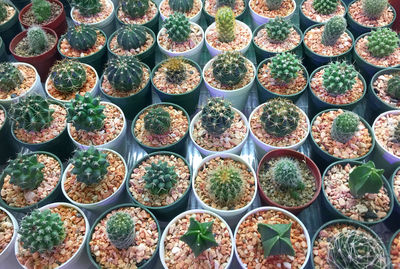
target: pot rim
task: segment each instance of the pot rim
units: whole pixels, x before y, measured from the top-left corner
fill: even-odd
[[[202,4],[202,9],[205,14],[214,19],[215,19],[215,16],[213,16],[207,12],[207,10],[205,8],[205,2],[208,0],[205,0],[203,6]],[[236,16],[234,17],[237,18],[245,13],[246,9],[247,9],[247,5],[245,0],[242,0],[244,4],[244,8],[242,12]]]
[[[400,68],[398,67],[390,67],[388,68],[382,69],[375,73],[371,80],[369,84],[370,89],[373,94],[374,97],[382,104],[386,106],[391,107],[391,111],[392,110],[400,109],[395,106],[389,104],[383,101],[376,93],[374,89],[375,88],[373,84],[377,79],[380,75],[389,74],[396,72],[396,71],[400,73]]]
[[[198,0],[200,3],[200,8],[198,12],[193,16],[192,17],[188,17],[185,15],[188,19],[190,21],[195,20],[197,16],[198,17],[200,18],[201,17],[201,13],[203,9],[203,2],[202,0]],[[162,21],[163,21],[168,18],[168,17],[164,15],[161,11],[161,8],[162,4],[167,0],[161,0],[159,5],[158,6],[159,13]],[[197,0],[193,0],[195,1]],[[164,16],[164,20],[163,18]]]
[[[308,0],[302,0],[299,6],[300,14],[301,14],[306,18],[311,21],[312,21],[313,24],[321,24],[321,23],[325,24],[329,19],[327,21],[321,22],[320,22],[313,20],[309,17],[304,14],[302,10],[303,6],[303,4]],[[340,0],[340,4],[344,7],[345,11],[345,13],[341,16],[345,18],[348,12],[348,7],[344,1],[342,0]],[[338,16],[340,16],[339,14]]]
[[[248,4],[250,12],[256,15],[261,18],[266,19],[275,19],[273,18],[264,16],[257,13],[251,8],[250,2],[251,2],[255,0],[249,0],[249,3]],[[293,5],[294,3],[294,8],[292,12],[282,18],[290,18],[295,12],[297,8],[297,5],[295,0],[292,0]]]
[[[385,112],[384,112],[377,116],[375,119],[371,128],[373,137],[376,142],[377,145],[387,154],[397,159],[400,159],[400,156],[395,155],[387,150],[381,143],[377,138],[375,134],[375,127],[378,120],[383,117],[389,114],[396,114],[394,115],[400,114],[400,110],[390,110]]]
[[[152,0],[148,0],[151,2],[155,5],[156,9],[156,13],[153,18],[152,18],[148,21],[142,24],[137,24],[140,25],[145,26],[149,24],[155,20],[156,19],[158,19],[159,13],[158,7],[156,3]],[[121,7],[121,6],[119,3],[117,7],[115,10],[115,16],[118,22],[123,25],[127,25],[129,24],[125,23],[121,20],[120,19],[118,15],[118,12]]]
[[[73,12],[76,8],[73,6],[71,6],[70,15],[70,17],[73,23],[78,25],[83,24],[90,25],[94,26],[99,24],[100,23],[108,21],[112,22],[112,18],[114,17],[115,9],[113,1],[109,0],[104,0],[107,2],[112,5],[112,9],[109,15],[102,20],[96,22],[90,23],[83,23],[78,21],[74,19]],[[111,19],[110,21],[110,17],[112,17]]]
[[[378,27],[372,26],[366,26],[359,23],[355,20],[353,18],[349,12],[346,13],[349,20],[353,23],[359,27],[362,27],[369,30],[376,29],[384,27],[389,27],[393,24],[395,20],[397,15],[395,10],[391,4],[389,3],[388,2],[388,5],[389,9],[393,12],[393,16],[394,15],[392,20],[389,24],[382,26],[376,26]],[[348,8],[356,2],[361,0],[353,0],[348,4]]]
[[[6,213],[6,214],[10,219],[13,225],[13,235],[10,241],[3,250],[3,251],[0,252],[0,256],[1,256],[9,250],[12,249],[13,246],[12,246],[16,239],[18,233],[19,227],[18,222],[14,216],[5,208],[1,206],[0,207],[0,211],[2,211]]]
[[[51,21],[45,24],[39,24],[39,26],[44,27],[48,27],[55,22],[61,18],[64,13],[65,15],[64,6],[59,0],[47,0],[45,1],[52,2],[53,2],[57,4],[61,11],[57,17],[56,17]],[[28,10],[32,8],[32,2],[30,3],[21,9],[18,15],[18,17],[19,21],[24,28],[26,28],[31,26],[36,25],[35,23],[30,25],[24,23],[22,19],[22,17],[26,12],[27,14]]]

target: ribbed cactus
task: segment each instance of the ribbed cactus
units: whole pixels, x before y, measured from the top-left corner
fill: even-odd
[[[375,19],[379,18],[387,7],[388,5],[388,0],[362,0],[362,8],[364,13],[370,18]]]
[[[344,32],[345,32],[347,25],[346,19],[344,17],[340,16],[336,16],[332,18],[325,24],[322,36],[321,43],[326,46],[333,46]]]
[[[142,26],[140,25],[130,24],[124,26],[118,30],[117,31],[117,42],[119,46],[126,50],[136,49],[139,48],[145,44],[147,39],[146,34],[146,29]]]
[[[267,35],[270,40],[274,42],[282,42],[287,39],[293,27],[293,24],[289,21],[291,20],[286,20],[281,17],[274,17],[276,18],[272,20],[265,24],[265,28],[267,32]]]
[[[175,12],[180,12],[184,13],[189,12],[192,10],[194,2],[193,0],[168,0],[169,7]]]
[[[293,53],[283,52],[271,58],[271,62],[269,66],[271,76],[279,83],[284,84],[292,82],[298,75],[298,73],[301,69],[301,65],[300,61]]]
[[[395,75],[390,79],[388,80],[387,89],[387,94],[391,97],[398,100],[400,99],[400,77],[399,75]]]
[[[225,52],[218,55],[212,64],[214,78],[222,84],[224,85],[233,86],[237,84],[242,81],[245,76],[247,72],[246,60],[243,55],[238,52]]]
[[[283,0],[265,0],[266,2],[266,4],[269,10],[276,10],[280,8],[282,4]]]
[[[171,57],[166,60],[166,62],[161,66],[166,69],[165,70],[166,77],[167,81],[174,84],[178,84],[185,80],[186,76],[186,68],[184,64],[184,60],[182,58],[178,57]]]
[[[23,190],[33,190],[37,188],[43,180],[44,176],[42,170],[45,166],[44,164],[39,162],[36,154],[27,155],[29,154],[21,155],[23,154],[19,154],[15,159],[10,161],[7,167],[3,170],[3,175],[10,175],[10,183],[19,187]]]
[[[149,0],[121,0],[120,3],[122,9],[124,13],[128,14],[131,18],[137,18],[141,17],[145,15],[149,7]]]
[[[0,22],[3,22],[7,17],[7,13],[6,4],[2,1],[0,1]]]
[[[165,110],[161,107],[153,107],[148,110],[148,112],[144,118],[144,126],[146,130],[152,134],[156,134],[157,135],[166,133],[170,129],[171,121],[170,114]]]
[[[295,252],[293,248],[292,244],[290,240],[291,236],[291,229],[292,223],[284,224],[273,224],[257,223],[258,231],[261,236],[261,240],[264,252],[264,259],[270,256],[283,255],[295,256]]]
[[[157,195],[169,193],[170,189],[176,184],[178,176],[176,172],[174,166],[170,166],[167,162],[163,161],[159,161],[156,163],[152,161],[151,165],[145,168],[146,172],[143,178],[145,182],[145,188],[149,190],[152,194]]]
[[[367,38],[368,40],[367,44],[368,50],[373,56],[378,57],[383,57],[388,56],[394,52],[399,46],[399,42],[400,40],[396,32],[388,28],[382,27],[384,28],[379,28],[371,31]]]
[[[107,159],[107,154],[91,146],[86,150],[77,150],[71,160],[71,164],[74,166],[71,172],[72,174],[76,175],[77,181],[81,182],[87,185],[96,184],[100,182],[108,172],[107,167],[110,165]]]
[[[37,95],[31,95],[21,99],[16,103],[11,106],[9,111],[10,119],[16,123],[18,123],[18,128],[21,128],[27,131],[39,131],[45,128],[49,127],[53,119],[52,115],[55,111],[49,107],[50,103],[45,99],[41,96]]]
[[[233,11],[230,7],[225,6],[218,9],[216,15],[215,19],[217,32],[218,34],[218,39],[222,42],[228,43],[229,42],[233,41],[235,38],[235,24],[236,24],[234,12]]]
[[[71,123],[78,130],[84,130],[89,132],[101,129],[104,125],[105,116],[103,112],[105,106],[101,105],[99,97],[92,97],[90,93],[86,93],[84,96],[77,94],[73,100],[66,104],[67,112],[67,122]]]
[[[351,90],[356,81],[356,78],[358,74],[353,65],[346,62],[332,62],[322,70],[324,70],[323,77],[323,86],[327,92],[331,95],[335,96],[339,95],[344,94],[350,90]]]
[[[332,14],[336,9],[339,3],[339,1],[337,0],[314,0],[312,6],[313,4],[313,7],[317,13],[324,15]]]
[[[102,8],[102,5],[100,1],[98,0],[72,0],[72,5],[77,9],[82,16],[91,16],[96,14],[100,12]]]
[[[303,182],[303,178],[299,167],[295,160],[288,158],[280,158],[275,164],[273,168],[273,179],[276,184],[282,189],[287,191],[293,198],[298,199],[299,197],[298,191],[303,190],[305,186]]]
[[[52,81],[55,88],[59,91],[65,93],[75,92],[81,89],[86,82],[86,70],[85,66],[81,63],[77,61],[65,59],[52,66],[50,73],[50,78]]]
[[[91,26],[83,24],[78,25],[70,27],[65,35],[65,37],[72,48],[83,51],[87,50],[95,45],[97,38],[97,34],[95,29]]]
[[[107,236],[109,240],[116,248],[121,249],[126,249],[132,245],[135,239],[135,224],[133,219],[131,215],[125,212],[117,212],[107,220],[106,226],[106,230]]]
[[[128,92],[132,90],[137,88],[141,83],[143,74],[142,64],[134,57],[124,56],[119,56],[110,59],[104,72],[108,80],[113,88],[118,91],[124,92]]]
[[[384,169],[376,169],[375,164],[371,161],[360,165],[353,169],[349,175],[349,180],[348,182],[351,194],[355,197],[362,197],[368,193],[379,193],[379,192],[383,185],[383,177]]]
[[[263,112],[260,118],[261,123],[265,131],[269,134],[276,137],[283,137],[293,132],[297,127],[299,122],[300,114],[297,107],[289,100],[284,99],[280,98],[276,98],[270,100],[266,102],[264,107]]]
[[[219,7],[226,6],[231,8],[234,9],[236,1],[234,0],[217,0],[217,7]]]
[[[27,34],[29,47],[32,53],[37,54],[41,54],[46,51],[46,50],[48,46],[48,40],[46,34],[46,33],[41,27],[37,26],[31,26],[28,30]]]
[[[3,62],[1,63],[0,64],[0,91],[10,91],[18,87],[23,82],[24,78],[24,77],[21,71],[13,64],[9,62]]]
[[[358,126],[360,122],[359,118],[356,114],[352,112],[346,111],[337,116],[334,120],[332,124],[331,131],[331,136],[334,140],[339,142],[344,143],[348,142],[354,135],[358,130]]]
[[[190,23],[187,17],[182,13],[178,12],[174,12],[172,15],[167,18],[164,22],[164,26],[166,29],[168,36],[172,41],[177,42],[183,42],[187,40],[188,40],[190,33]]]
[[[18,232],[20,236],[19,239],[21,241],[23,249],[28,249],[32,253],[38,252],[41,253],[52,250],[56,246],[60,245],[64,240],[66,236],[66,233],[63,221],[58,213],[52,213],[49,209],[45,209],[41,211],[35,209],[30,214],[25,216],[22,220],[20,224],[20,228]]]
[[[228,129],[229,129],[233,121],[235,112],[232,108],[231,103],[221,98],[210,98],[202,109],[200,117],[202,126],[209,134],[217,136],[223,133]]]
[[[49,19],[51,15],[51,3],[45,0],[32,0],[32,10],[37,22],[41,23]]]
[[[235,167],[230,166],[226,166],[220,165],[213,170],[208,176],[209,180],[209,187],[208,191],[211,198],[213,202],[222,207],[227,207],[229,208],[234,206],[236,202],[240,199],[243,190],[244,180],[239,169]]]

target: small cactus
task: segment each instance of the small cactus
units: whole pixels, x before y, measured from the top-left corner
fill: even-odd
[[[71,60],[66,60],[66,59],[57,63],[51,68],[50,77],[52,81],[55,88],[59,91],[65,93],[69,93],[79,91],[83,87],[86,82],[86,70],[85,66],[81,63],[77,61]]]
[[[218,35],[218,39],[222,42],[228,43],[229,42],[233,41],[235,38],[235,24],[236,24],[234,12],[233,11],[230,7],[225,6],[218,9],[216,15],[215,19],[216,23],[216,27]]]
[[[230,128],[234,118],[234,111],[232,108],[231,104],[227,101],[221,98],[210,98],[202,109],[200,118],[202,127],[210,134],[216,136],[220,135]]]
[[[271,63],[269,67],[271,75],[278,83],[282,84],[286,84],[292,82],[298,75],[298,73],[301,69],[301,65],[300,61],[294,54],[286,52],[278,54],[271,58]]]
[[[97,34],[95,29],[91,26],[83,24],[81,24],[76,26],[70,27],[65,35],[65,37],[72,48],[77,49],[75,50],[85,51],[94,46],[96,42],[97,38]]]
[[[269,10],[276,10],[280,8],[282,4],[283,0],[265,0],[266,2],[266,4]]]
[[[257,226],[258,233],[261,235],[261,240],[264,252],[264,258],[271,256],[280,255],[284,255],[295,256],[295,251],[290,240],[291,234],[291,229],[292,223],[284,224],[270,224],[258,223]]]
[[[174,12],[172,15],[167,18],[164,22],[164,26],[166,29],[168,36],[172,41],[177,42],[183,42],[187,40],[188,40],[190,33],[190,23],[187,17],[182,13],[178,12]]]
[[[335,96],[344,94],[350,90],[351,90],[353,86],[356,82],[356,78],[358,74],[353,65],[351,65],[346,62],[332,62],[324,68],[324,72],[322,77],[323,79],[323,86],[327,92],[331,95]]]
[[[4,62],[0,63],[0,90],[8,92],[20,86],[24,79],[24,77],[22,73],[14,64],[7,62]]]
[[[194,1],[192,0],[168,0],[169,7],[175,12],[179,12],[186,13],[191,11],[193,7]]]
[[[274,42],[281,42],[285,41],[288,37],[293,27],[293,24],[288,20],[283,19],[285,18],[279,17],[278,16],[264,25],[267,32],[267,35],[270,40]]]
[[[178,57],[171,57],[166,60],[162,67],[165,68],[166,77],[167,81],[174,84],[178,84],[185,80],[186,76],[186,70],[183,59]]]
[[[167,194],[174,185],[176,184],[178,176],[176,172],[174,166],[170,166],[167,162],[163,161],[159,161],[156,163],[152,161],[151,165],[145,168],[146,172],[143,178],[145,182],[145,188],[149,190],[153,195]]]
[[[244,183],[244,181],[238,168],[229,166],[222,166],[222,165],[218,167],[208,175],[209,179],[209,193],[212,200],[217,204],[222,207],[233,207],[240,198],[241,197]]]
[[[374,19],[378,19],[382,14],[384,12],[388,5],[388,0],[362,0],[362,7],[363,11],[369,18]]]
[[[340,16],[336,16],[332,18],[325,24],[322,36],[321,43],[326,46],[333,46],[344,32],[345,32],[347,25],[346,19],[344,17]]]
[[[234,0],[217,0],[217,6],[218,8],[224,6],[230,7],[230,8],[234,9],[236,1]]]
[[[313,7],[318,14],[326,15],[331,14],[336,10],[339,3],[339,1],[337,0],[314,0],[312,4],[313,6]]]
[[[331,136],[334,140],[339,142],[344,143],[348,142],[354,135],[358,130],[358,126],[360,122],[359,118],[356,114],[352,112],[347,111],[338,115],[334,120],[332,124],[331,131]]]
[[[113,88],[118,91],[124,92],[128,92],[139,87],[142,81],[143,72],[142,65],[135,57],[123,56],[119,56],[110,59],[104,72],[108,80]]]
[[[27,34],[29,47],[32,53],[37,54],[41,54],[47,50],[48,46],[48,41],[46,33],[41,27],[37,26],[31,26],[28,30]]]
[[[400,77],[399,75],[395,75],[390,79],[388,80],[387,89],[387,94],[391,97],[397,100],[400,100]]]
[[[117,42],[119,46],[126,50],[136,49],[139,48],[145,44],[147,39],[146,34],[146,28],[140,25],[130,24],[124,26],[117,31]]]
[[[32,0],[32,10],[36,19],[38,23],[41,23],[47,20],[51,17],[51,3],[45,0]]]
[[[170,114],[165,110],[161,107],[153,107],[148,110],[148,112],[144,118],[144,126],[146,130],[152,134],[154,134],[158,135],[163,134],[169,131],[171,123],[171,121]]]
[[[367,162],[367,163],[360,165],[353,169],[349,176],[349,180],[348,182],[351,194],[355,197],[362,197],[368,193],[379,193],[379,192],[383,185],[383,177],[384,169],[375,169],[375,164],[371,161]]]
[[[107,220],[106,226],[106,230],[107,236],[109,240],[116,248],[121,249],[126,249],[130,247],[133,243],[135,239],[135,224],[133,219],[131,215],[125,212],[117,212]]]
[[[141,17],[145,15],[149,7],[149,0],[121,0],[120,3],[123,12],[129,15],[133,19]]]
[[[82,16],[92,16],[99,13],[101,11],[102,7],[102,5],[100,1],[98,0],[72,0],[72,4],[79,12]]]
[[[396,143],[400,143],[400,121],[399,121],[396,126],[393,133],[392,138],[392,142]]]
[[[2,22],[7,18],[7,14],[6,3],[5,3],[2,1],[0,1],[0,22]]]
[[[298,199],[299,197],[298,191],[304,190],[305,186],[303,182],[303,178],[300,171],[299,167],[295,160],[288,158],[280,158],[275,164],[273,168],[273,178],[276,184],[281,188],[288,191],[293,198]]]
[[[232,86],[239,84],[245,76],[247,72],[246,59],[238,52],[225,52],[218,55],[212,64],[214,78],[223,85]]]
[[[368,50],[374,57],[383,57],[391,55],[399,46],[399,42],[400,40],[396,32],[388,28],[380,28],[371,31],[367,38],[368,40],[367,44]]]

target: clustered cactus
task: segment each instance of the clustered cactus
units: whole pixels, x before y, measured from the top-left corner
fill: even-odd
[[[135,239],[135,224],[133,219],[131,215],[125,212],[117,212],[109,218],[106,224],[106,232],[109,240],[116,248],[121,249],[126,249],[132,245]]]
[[[388,5],[388,0],[362,0],[362,8],[364,13],[370,18],[375,19],[379,18],[387,7]]]
[[[178,176],[176,172],[174,166],[170,166],[167,162],[163,161],[159,161],[156,163],[152,161],[151,165],[145,168],[146,172],[143,178],[145,182],[145,186],[152,194],[156,195],[165,194],[169,193],[170,189],[176,184]]]
[[[229,86],[233,86],[241,82],[245,76],[247,72],[246,59],[238,52],[228,52],[228,51],[218,55],[212,64],[214,78],[222,84]]]
[[[147,39],[146,34],[146,29],[142,26],[140,25],[130,24],[124,26],[117,31],[117,42],[119,46],[126,50],[136,49],[139,48],[145,44]]]
[[[6,4],[2,1],[0,1],[0,22],[3,22],[7,17],[7,13]]]
[[[292,223],[284,224],[273,224],[257,223],[258,231],[261,236],[261,240],[264,252],[264,258],[271,256],[280,255],[286,255],[295,256],[295,251],[290,240],[291,234],[291,229]]]
[[[170,114],[165,110],[161,107],[157,107],[153,108],[150,108],[148,112],[144,118],[144,124],[145,130],[153,134],[159,135],[168,132],[170,128],[171,122]]]
[[[220,135],[230,128],[234,118],[234,111],[232,108],[231,103],[221,98],[210,98],[202,109],[200,117],[202,126],[209,134],[217,136]]]
[[[400,76],[398,75],[394,75],[393,77],[388,80],[387,89],[387,94],[391,97],[397,100],[399,100],[400,98]]]
[[[185,80],[186,78],[186,69],[183,58],[178,57],[171,57],[166,60],[162,67],[165,68],[165,72],[167,81],[173,84],[178,84]]]
[[[271,58],[271,62],[269,66],[271,76],[279,83],[286,84],[292,82],[298,75],[298,73],[301,69],[301,65],[300,61],[293,53],[283,52]]]
[[[233,11],[230,7],[224,6],[220,8],[217,11],[215,19],[218,36],[219,41],[227,43],[233,41],[235,38],[235,23],[236,25],[235,16]]]
[[[24,77],[21,71],[13,64],[9,62],[3,62],[1,63],[0,64],[0,90],[8,92],[18,87],[23,82],[24,78]]]
[[[185,13],[191,11],[193,7],[194,1],[192,0],[168,0],[169,7],[175,12],[180,12]]]
[[[299,195],[298,191],[304,190],[305,186],[303,180],[300,169],[296,161],[291,158],[280,158],[275,164],[273,168],[273,179],[276,184],[282,189],[288,191],[293,198],[298,199]]]
[[[399,42],[400,40],[396,32],[388,28],[380,28],[371,31],[370,35],[368,35],[367,40],[368,40],[367,44],[368,50],[372,55],[372,56],[381,58],[382,57],[388,56],[394,52],[399,46]]]
[[[324,72],[322,77],[323,79],[323,86],[327,92],[331,95],[335,96],[339,95],[344,94],[350,90],[351,90],[356,81],[357,74],[358,74],[353,65],[351,65],[345,62],[333,62],[324,68]]]
[[[77,49],[75,50],[85,51],[94,46],[96,42],[97,38],[97,34],[95,29],[91,26],[83,24],[79,24],[81,25],[74,26],[69,28],[65,36],[65,37],[72,48]]]
[[[172,41],[177,42],[183,42],[187,40],[188,40],[190,33],[190,23],[187,17],[182,13],[178,12],[174,12],[172,15],[167,18],[164,22],[164,26],[166,29],[168,36]]]
[[[66,236],[66,233],[63,221],[58,213],[52,213],[49,209],[45,209],[41,211],[35,208],[30,215],[27,215],[22,219],[18,233],[20,234],[20,239],[23,248],[28,249],[32,253],[38,252],[41,253],[52,250],[56,246],[60,245],[64,240]]]
[[[354,113],[349,111],[346,111],[337,116],[334,120],[332,124],[331,131],[331,137],[336,141],[343,143],[347,143],[354,135],[358,130],[358,126],[360,121],[359,117]]]
[[[142,65],[135,57],[123,56],[119,56],[110,59],[104,72],[108,80],[113,88],[118,91],[124,92],[128,92],[135,89],[139,87],[142,81],[143,73]]]
[[[313,8],[320,14],[327,15],[333,13],[336,9],[339,3],[339,1],[337,0],[314,0],[312,6],[313,4]]]
[[[276,10],[280,8],[282,4],[283,0],[265,0],[266,2],[266,4],[269,10]]]
[[[37,22],[41,23],[49,19],[51,15],[51,3],[45,0],[32,0],[32,10],[37,21]]]
[[[344,32],[345,32],[347,25],[346,19],[344,17],[340,16],[336,16],[332,18],[325,24],[322,36],[321,43],[326,46],[333,46]]]
[[[149,7],[149,0],[121,0],[120,3],[123,12],[129,15],[133,19],[141,17],[145,15]]]
[[[356,167],[352,171],[349,175],[349,181],[348,181],[351,194],[355,197],[363,197],[367,193],[379,193],[379,192],[383,185],[383,178],[384,169],[375,169],[375,164],[371,161],[363,164]]]
[[[293,25],[289,20],[285,20],[284,18],[278,16],[264,25],[267,32],[267,35],[270,40],[274,42],[281,42],[285,41],[288,37],[293,27]]]
[[[233,0],[217,0],[217,7],[219,7],[226,6],[232,8],[233,10],[235,6],[235,2],[237,1]]]
[[[77,61],[65,59],[55,64],[51,69],[50,74],[50,78],[52,81],[55,88],[59,91],[64,93],[68,93],[75,92],[81,89],[85,85],[87,77],[86,74],[86,70],[85,66],[81,63]]]
[[[28,42],[29,47],[32,53],[37,54],[41,54],[47,50],[48,46],[48,39],[46,33],[41,27],[37,26],[31,26],[28,30],[27,34]]]
[[[98,0],[72,0],[72,4],[79,12],[82,16],[91,16],[96,14],[100,12],[102,8],[102,5],[100,1]]]

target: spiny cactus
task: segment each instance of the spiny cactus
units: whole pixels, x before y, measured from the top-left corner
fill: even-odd
[[[145,15],[149,7],[149,0],[121,0],[120,3],[123,12],[127,14],[132,18],[137,18],[141,17]]]
[[[16,123],[18,123],[18,128],[21,128],[27,131],[40,131],[45,128],[49,127],[53,119],[52,115],[54,112],[54,110],[50,108],[50,103],[45,99],[41,96],[37,95],[31,95],[21,99],[16,103],[11,106],[9,111],[10,119]]]
[[[3,22],[7,17],[7,13],[6,4],[2,1],[0,1],[0,22]]]
[[[280,8],[282,4],[283,0],[265,0],[266,2],[266,4],[269,10],[276,10]]]
[[[339,142],[344,143],[348,142],[354,135],[358,130],[358,126],[360,121],[359,117],[354,113],[352,112],[346,111],[337,116],[334,120],[332,124],[331,131],[331,136],[334,140]]]
[[[268,38],[274,42],[282,42],[287,39],[293,27],[293,24],[288,20],[286,20],[281,17],[277,16],[272,20],[265,24],[265,30],[266,28]]]
[[[270,100],[266,102],[260,119],[263,127],[266,132],[271,135],[277,137],[283,137],[293,132],[297,128],[299,121],[300,115],[296,106],[289,100],[279,98],[275,98]]]
[[[63,221],[58,213],[52,213],[49,209],[45,209],[41,211],[34,209],[31,214],[27,215],[22,219],[18,233],[20,234],[19,240],[21,241],[23,248],[28,249],[32,253],[38,252],[41,253],[52,250],[56,246],[60,245],[64,240],[66,236],[66,233]]]
[[[101,105],[99,97],[92,97],[90,93],[86,93],[84,96],[76,94],[75,98],[70,102],[66,104],[67,112],[67,122],[71,123],[78,130],[84,130],[89,132],[101,129],[104,125],[105,116],[103,112],[105,106]]]
[[[86,70],[85,66],[81,63],[77,61],[65,59],[57,63],[51,68],[50,77],[52,81],[55,88],[59,91],[65,93],[75,92],[81,89],[86,82]]]
[[[191,217],[190,219],[190,223],[189,227],[187,231],[184,235],[180,237],[180,240],[184,242],[189,246],[196,257],[197,257],[206,250],[210,248],[218,246],[218,244],[215,240],[214,234],[213,233],[212,228],[214,221],[201,223],[196,220],[195,218]]]
[[[209,193],[212,200],[217,204],[222,207],[232,207],[238,201],[242,194],[242,190],[244,182],[239,169],[234,167],[221,165],[214,170],[209,176]]]
[[[39,162],[36,154],[27,155],[29,154],[21,155],[23,154],[19,154],[15,159],[10,161],[8,165],[4,170],[3,175],[10,175],[10,183],[19,187],[23,190],[33,190],[37,188],[43,180],[44,176],[42,170],[45,167],[44,164]]]
[[[182,13],[178,12],[174,12],[172,15],[167,18],[164,22],[164,26],[166,29],[168,36],[172,41],[177,42],[183,42],[187,40],[188,40],[190,33],[190,23],[187,17]]]
[[[273,168],[273,178],[276,184],[281,188],[288,191],[293,198],[298,199],[299,197],[298,191],[304,189],[305,187],[301,173],[298,165],[294,159],[288,158],[280,158],[275,164]]]
[[[117,212],[109,218],[106,224],[106,230],[108,238],[115,247],[119,249],[126,249],[132,245],[134,241],[135,237],[135,224],[133,219],[131,215],[125,212]]]
[[[107,159],[107,154],[100,151],[92,146],[86,150],[76,151],[72,159],[71,160],[71,164],[74,166],[71,172],[72,174],[76,175],[77,181],[81,182],[87,185],[96,184],[100,182],[108,172],[107,167],[110,165]]]
[[[233,11],[230,7],[224,6],[217,10],[216,17],[215,17],[217,33],[218,33],[218,39],[222,42],[228,43],[229,42],[233,41],[235,38],[235,23],[236,25],[235,16]]]
[[[349,176],[349,181],[348,181],[351,194],[355,197],[363,197],[367,193],[379,193],[379,192],[383,185],[383,178],[384,169],[375,169],[375,164],[371,161],[367,162],[367,163],[360,165],[353,169]]]
[[[23,82],[24,78],[24,77],[21,71],[13,64],[9,62],[4,62],[0,63],[0,90],[3,91],[10,91],[18,87]]]
[[[290,83],[292,81],[298,76],[298,73],[301,69],[301,65],[300,61],[293,53],[283,52],[271,58],[271,63],[269,67],[271,75],[276,81],[282,84]]]
[[[356,81],[356,78],[358,74],[353,65],[349,64],[345,62],[332,62],[322,70],[324,70],[323,77],[323,85],[326,91],[331,95],[335,96],[339,95],[344,94],[350,90],[351,90]]]
[[[344,32],[345,32],[347,25],[346,19],[344,17],[340,16],[336,16],[332,18],[325,24],[322,36],[321,43],[326,46],[333,46]]]
[[[392,135],[392,142],[396,143],[400,143],[400,121],[399,121],[396,126]]]
[[[51,3],[45,0],[32,0],[32,10],[37,21],[37,22],[41,23],[49,19],[51,15]]]
[[[288,255],[293,256],[295,255],[295,251],[290,240],[291,234],[291,229],[292,223],[286,224],[271,224],[257,223],[258,231],[261,236],[261,240],[264,252],[264,259],[270,256],[281,255]]]
[[[142,79],[143,73],[142,64],[134,57],[122,56],[112,58],[108,61],[107,66],[104,73],[113,88],[118,91],[124,92],[128,92],[140,86]]]
[[[247,72],[246,59],[238,52],[225,52],[218,55],[212,64],[214,78],[222,84],[229,86],[233,86],[241,82],[245,76]]]
[[[182,58],[178,57],[171,57],[166,60],[162,67],[165,68],[165,72],[167,81],[174,84],[178,84],[185,80],[186,76],[186,68],[184,64],[184,60]]]
[[[48,46],[48,39],[46,35],[46,33],[41,27],[37,26],[31,26],[28,30],[27,34],[29,47],[32,53],[37,54],[41,54],[46,51],[46,50]]]
[[[146,34],[146,29],[142,26],[140,25],[130,24],[124,26],[117,31],[117,42],[119,46],[126,50],[136,49],[139,48],[145,44],[147,39]]]
[[[388,56],[394,52],[399,46],[399,42],[400,40],[397,33],[388,28],[382,27],[384,28],[379,28],[371,31],[367,38],[368,42],[367,43],[368,51],[375,57],[383,57]]]
[[[400,99],[400,77],[399,75],[395,75],[390,79],[388,80],[387,89],[387,94],[391,97],[398,100]]]
[[[191,11],[193,7],[194,1],[192,0],[168,0],[169,7],[175,12],[180,12],[185,13]]]
[[[388,0],[362,0],[362,8],[364,13],[370,18],[375,19],[379,18],[387,7],[388,5]]]
[[[317,11],[317,13],[324,15],[332,14],[336,9],[339,3],[339,1],[337,0],[314,0],[312,6],[313,4],[313,8]]]
[[[237,1],[233,0],[217,0],[217,7],[219,7],[226,6],[232,8],[233,10],[235,6],[235,2]]]
[[[144,118],[144,126],[147,131],[153,134],[157,135],[166,133],[170,129],[171,121],[170,114],[165,110],[161,107],[152,107],[154,108],[150,108],[148,112]]]
[[[145,182],[145,188],[149,190],[152,194],[156,195],[165,194],[169,193],[170,189],[176,184],[178,176],[176,172],[174,166],[170,166],[167,162],[163,161],[159,161],[156,163],[152,161],[151,165],[145,168],[146,172],[143,178]]]
[[[232,108],[231,103],[221,98],[210,98],[202,109],[200,117],[202,126],[209,134],[217,136],[223,133],[228,129],[229,129],[233,121],[235,112]]]
[[[72,48],[83,51],[87,50],[95,45],[97,38],[97,34],[95,29],[91,26],[83,24],[79,24],[81,25],[74,26],[69,28],[65,36],[65,37]]]
[[[72,4],[79,12],[82,16],[91,16],[96,14],[100,12],[102,8],[102,5],[100,1],[98,0],[72,0]]]

